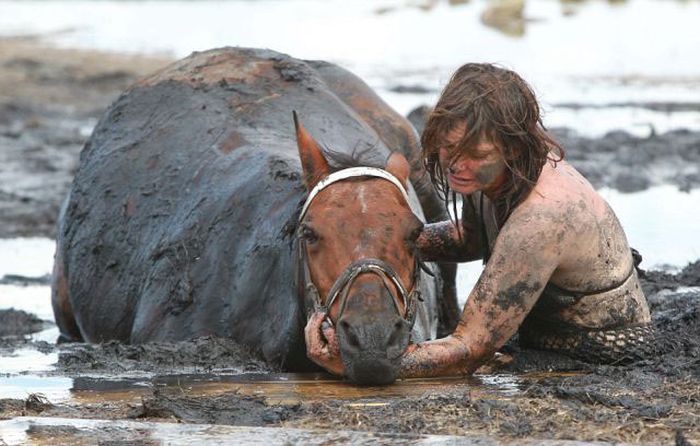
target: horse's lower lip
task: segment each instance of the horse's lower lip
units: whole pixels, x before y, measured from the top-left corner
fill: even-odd
[[[378,358],[365,358],[353,361],[349,364],[345,364],[348,377],[354,382],[361,385],[385,385],[393,383],[396,379],[398,370],[399,362],[376,357]]]

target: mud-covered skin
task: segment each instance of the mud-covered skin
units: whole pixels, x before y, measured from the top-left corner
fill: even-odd
[[[495,181],[505,172],[506,168],[505,163],[501,160],[497,160],[483,165],[476,171],[475,178],[480,185],[485,186],[493,183]]]
[[[480,230],[474,207],[467,201],[462,209],[462,216],[458,223],[451,221],[444,221],[425,225],[423,230],[416,243],[422,259],[428,261],[434,261],[438,260],[454,262],[465,262],[479,259],[483,254],[481,237],[478,236]]]
[[[207,335],[227,337],[253,347],[273,365],[298,370],[313,366],[306,358],[303,337],[304,314],[294,284],[293,242],[299,205],[306,195],[290,112],[297,110],[318,142],[334,150],[361,153],[362,164],[383,167],[391,152],[405,152],[410,161],[417,159],[415,134],[408,123],[394,125],[399,118],[384,104],[371,100],[372,112],[348,104],[342,97],[372,98],[373,93],[351,74],[329,64],[303,62],[272,51],[227,48],[194,54],[133,85],[105,113],[85,147],[59,228],[53,295],[57,322],[65,340],[145,342],[164,340],[173,341]],[[423,180],[413,184],[431,221],[446,219],[436,196]],[[443,275],[448,290],[455,282],[448,269]],[[385,112],[391,125],[377,126]],[[335,84],[347,86],[345,94],[332,89]],[[412,178],[424,178],[423,170],[411,172]]]
[[[649,325],[651,319],[647,303],[636,275],[630,273],[633,267],[631,254],[623,230],[611,209],[583,177],[565,162],[546,164],[533,191],[513,212],[495,238],[489,239],[491,255],[479,280],[469,296],[459,325],[452,337],[425,343],[409,350],[403,359],[402,377],[431,376],[472,372],[487,360],[517,332],[527,317],[526,342],[574,353],[594,349],[589,359],[613,362],[653,350],[653,331]],[[548,282],[565,289],[588,293],[614,288],[610,293],[552,302],[552,296],[542,295]],[[560,343],[552,343],[555,338],[566,333],[564,329],[579,331],[575,341],[570,337]],[[483,213],[492,212],[488,204]],[[487,225],[494,219],[484,218]]]
[[[495,145],[491,142],[484,140],[471,149],[466,157],[459,147],[459,142],[467,127],[462,124],[454,127],[448,134],[446,140],[454,142],[448,147],[444,147],[439,150],[439,160],[442,170],[446,175],[451,190],[462,195],[468,195],[478,191],[491,195],[498,189],[505,179],[506,165]]]

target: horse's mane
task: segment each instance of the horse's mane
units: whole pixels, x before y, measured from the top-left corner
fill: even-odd
[[[337,151],[327,146],[322,148],[324,155],[329,163],[333,172],[347,168],[356,167],[373,167],[384,168],[385,166],[374,163],[370,161],[371,157],[364,156],[368,153],[371,153],[376,150],[376,146],[367,146],[361,149],[358,143],[350,153]]]

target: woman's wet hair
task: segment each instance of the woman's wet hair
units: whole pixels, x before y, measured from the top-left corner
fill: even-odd
[[[499,226],[503,224],[515,207],[525,199],[534,186],[546,161],[560,162],[564,156],[564,150],[548,133],[541,120],[540,109],[534,93],[529,85],[515,72],[490,64],[469,63],[462,66],[454,74],[444,89],[434,109],[428,118],[421,140],[423,148],[423,159],[432,181],[446,205],[455,200],[455,194],[450,191],[446,176],[441,167],[438,156],[440,148],[447,149],[452,161],[463,155],[474,156],[474,150],[481,141],[492,142],[501,154],[507,167],[509,177],[503,184],[497,194],[498,198],[495,203]],[[457,144],[448,145],[447,134],[461,126],[465,126],[465,134]]]

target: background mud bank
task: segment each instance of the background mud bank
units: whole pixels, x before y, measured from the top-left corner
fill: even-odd
[[[7,38],[0,40],[0,137],[0,208],[3,223],[0,227],[0,237],[29,236],[45,236],[53,238],[58,210],[68,190],[82,147],[105,108],[132,82],[170,63],[169,59],[138,56],[123,56],[86,50],[65,50],[50,48],[31,39]],[[623,131],[615,131],[598,138],[581,136],[571,129],[557,128],[552,131],[567,150],[567,158],[597,187],[604,186],[626,192],[636,192],[660,184],[672,184],[685,191],[700,187],[700,131],[677,130],[640,138]],[[427,105],[411,114],[411,120],[420,132],[428,109]]]
[[[53,236],[59,207],[65,197],[77,164],[79,153],[102,112],[126,87],[137,79],[160,68],[168,62],[164,59],[116,55],[91,51],[58,50],[37,44],[33,39],[0,39],[0,147],[0,237],[39,235]]]
[[[184,343],[129,346],[118,344],[54,346],[49,321],[42,321],[28,312],[0,309],[0,390],[12,381],[28,391],[8,399],[0,393],[0,420],[28,414],[56,417],[182,421],[188,423],[220,423],[233,425],[363,430],[373,432],[492,435],[502,439],[538,438],[671,443],[678,436],[680,444],[700,442],[699,309],[700,264],[695,262],[678,273],[649,272],[644,284],[656,322],[662,333],[663,353],[653,361],[625,366],[593,366],[554,355],[519,350],[516,343],[509,348],[514,360],[504,370],[469,381],[408,382],[393,388],[369,388],[363,393],[323,376],[303,378],[313,384],[295,383],[293,377],[276,375],[253,355],[227,340],[205,338]],[[103,110],[128,84],[167,63],[167,59],[51,49],[29,39],[0,39],[0,237],[39,235],[53,237],[56,214],[68,187],[83,144]],[[681,130],[641,137],[617,131],[601,137],[582,136],[569,129],[555,129],[572,162],[596,184],[624,191],[642,190],[660,184],[672,184],[675,189],[696,189],[700,133]],[[31,299],[49,301],[45,275],[29,277],[0,277],[0,285],[42,289],[43,297],[33,293]],[[230,377],[231,383],[215,381],[215,390],[200,387],[220,376]],[[279,380],[275,393],[258,382]],[[647,212],[655,212],[659,203],[646,203]],[[44,392],[49,398],[25,393]],[[250,379],[259,381],[251,388]]]

